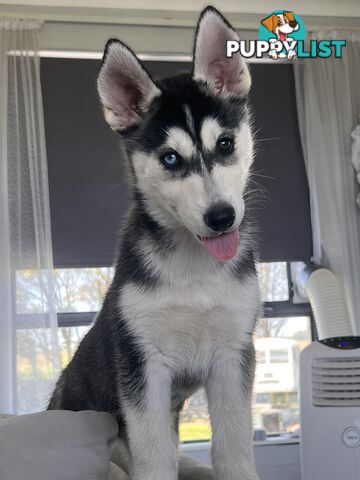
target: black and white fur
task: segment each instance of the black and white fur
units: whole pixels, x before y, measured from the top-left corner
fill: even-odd
[[[178,417],[185,399],[202,385],[206,389],[213,432],[212,456],[215,475],[218,480],[256,480],[252,449],[251,403],[255,358],[252,335],[259,308],[259,293],[253,254],[253,241],[247,193],[253,155],[253,145],[247,101],[250,84],[249,70],[239,55],[226,59],[226,40],[238,39],[236,32],[214,8],[208,7],[200,16],[195,40],[193,73],[154,82],[131,50],[116,39],[107,44],[98,80],[98,88],[106,119],[112,129],[121,134],[129,162],[134,193],[134,201],[122,234],[114,278],[94,324],[81,343],[74,357],[59,379],[49,405],[49,409],[90,410],[107,411],[117,415],[120,427],[119,434],[126,444],[130,454],[130,475],[132,480],[176,480],[177,474]],[[231,203],[235,212],[234,226],[240,230],[240,240],[235,258],[222,262],[213,259],[199,239],[214,234],[204,221],[207,210],[219,202]],[[183,162],[175,169],[167,168],[159,158],[168,149],[178,152]],[[234,150],[228,155],[218,152],[218,142],[223,136],[234,138]]]

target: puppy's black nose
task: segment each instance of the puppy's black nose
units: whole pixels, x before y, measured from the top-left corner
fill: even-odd
[[[297,25],[297,21],[294,20],[289,22],[290,27],[295,28]]]
[[[207,226],[213,230],[217,232],[224,231],[228,229],[233,225],[235,218],[235,210],[230,204],[226,203],[217,203],[211,207],[204,216],[204,220]]]

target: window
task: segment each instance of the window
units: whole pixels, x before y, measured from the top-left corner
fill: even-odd
[[[255,380],[253,415],[255,428],[265,428],[268,433],[289,432],[296,431],[299,425],[298,384],[298,363],[299,353],[311,340],[311,325],[309,304],[296,306],[291,303],[291,285],[288,264],[284,262],[275,263],[259,264],[259,275],[262,297],[271,301],[265,302],[265,311],[271,314],[259,319],[255,335],[255,343],[257,358],[257,368]],[[107,288],[113,276],[113,269],[109,267],[104,268],[58,269],[54,271],[53,281],[56,285],[56,300],[60,330],[61,366],[64,367],[71,359],[81,339],[88,330],[95,313],[100,308]],[[19,413],[26,413],[26,401],[31,399],[36,393],[27,388],[27,381],[35,369],[41,374],[46,382],[52,367],[43,351],[38,354],[35,366],[31,361],[33,345],[42,343],[38,336],[47,334],[42,330],[23,328],[37,314],[46,313],[46,301],[38,296],[40,278],[33,270],[17,271],[17,305],[19,316],[18,345],[18,369],[19,375],[18,392],[23,404],[19,406]],[[211,435],[206,396],[202,389],[186,401],[181,417],[180,432],[182,441],[208,440]],[[275,310],[277,316],[272,316]]]
[[[48,345],[57,345],[49,337],[49,330],[39,327],[37,320],[40,315],[47,315],[48,309],[46,291],[43,287],[48,284],[52,287],[50,291],[55,293],[55,301],[59,327],[60,356],[61,368],[65,367],[71,359],[79,343],[87,331],[96,311],[100,308],[107,288],[112,278],[113,268],[56,269],[51,274],[36,270],[21,270],[16,272],[16,282],[18,323],[16,347],[17,351],[16,365],[17,371],[17,381],[16,388],[17,408],[18,414],[31,413],[30,406],[35,405],[43,406],[43,398],[37,398],[38,393],[31,387],[31,379],[35,376],[41,378],[41,382],[50,386],[50,381],[54,367],[51,362],[52,354],[48,350]]]
[[[209,440],[211,437],[211,428],[207,405],[207,401],[205,392],[202,388],[186,401],[181,413],[179,426],[180,440],[184,442],[191,441],[200,441]]]
[[[268,302],[285,301],[289,299],[289,287],[287,267],[287,262],[270,262],[268,263],[262,263],[258,264],[258,269],[260,285],[263,300]]]
[[[71,358],[99,308],[113,273],[112,264],[118,228],[128,204],[128,195],[116,137],[110,131],[103,120],[94,83],[100,63],[94,60],[42,59],[41,78],[43,90],[54,256],[56,270],[50,280],[31,270],[17,272],[17,304],[19,319],[17,362],[19,372],[18,390],[22,403],[18,411],[25,414],[27,399],[36,394],[28,388],[27,381],[36,369],[47,382],[51,366],[44,351],[38,352],[35,363],[30,363],[34,356],[26,354],[42,341],[33,342],[33,336],[47,335],[27,326],[36,324],[36,315],[47,313],[46,299],[39,296],[38,282],[50,281],[55,283],[57,310],[60,329],[61,363],[64,367]],[[273,65],[255,64],[252,68],[253,85],[251,93],[258,144],[254,167],[254,182],[265,195],[255,213],[261,229],[259,249],[261,261],[258,270],[264,307],[264,318],[259,320],[255,337],[258,364],[255,381],[253,410],[254,426],[265,429],[269,434],[296,431],[299,425],[298,385],[298,354],[311,340],[311,310],[308,303],[297,304],[293,303],[293,286],[291,281],[290,264],[296,261],[309,261],[312,253],[310,215],[307,183],[298,130],[292,68],[290,64]],[[208,440],[211,434],[205,393],[202,389],[186,402],[181,417],[180,432],[182,441]],[[175,62],[148,62],[147,66],[155,78],[161,73],[166,75],[189,70],[190,64]],[[283,107],[280,115],[276,103],[280,95]],[[267,85],[264,90],[264,77]]]
[[[270,399],[269,395],[265,394],[256,394],[255,401],[258,404],[266,404],[270,403]]]
[[[311,323],[311,313],[307,304],[301,305],[307,315],[298,316],[272,317],[260,319],[255,336],[255,348],[265,352],[265,361],[257,365],[254,390],[256,397],[253,408],[254,428],[265,428],[268,434],[287,433],[294,433],[298,431],[300,425],[298,396],[299,384],[299,352],[310,343],[312,338]]]
[[[279,363],[288,363],[289,361],[289,353],[288,349],[283,349],[281,350],[271,350],[269,351],[270,357],[270,363],[278,364]]]
[[[266,355],[265,351],[261,350],[257,350],[256,355],[257,363],[260,364],[265,363],[266,361]]]
[[[55,269],[51,278],[52,285],[54,285],[56,309],[58,313],[95,312],[100,309],[104,296],[113,276],[113,268],[109,267],[101,268],[79,268]],[[49,281],[39,274],[37,270],[21,270],[17,272],[16,284],[17,286],[17,310],[18,314],[26,314],[43,313],[47,311],[46,299],[42,294],[44,281]]]
[[[125,167],[117,136],[113,134],[105,123],[96,90],[96,82],[100,61],[94,60],[43,58],[41,62],[41,70],[48,163],[54,261],[57,268],[66,268],[110,266],[113,260],[118,229],[129,204],[129,193],[126,178]],[[268,64],[251,64],[252,83],[251,94],[254,128],[256,132],[256,150],[251,187],[255,194],[254,216],[261,229],[259,237],[259,252],[265,268],[270,268],[267,274],[277,278],[286,275],[286,261],[309,261],[312,254],[310,212],[307,180],[298,129],[293,68],[291,64],[272,65]],[[153,62],[145,63],[154,78],[165,75],[173,75],[191,70],[190,62]],[[290,293],[284,289],[280,291],[274,281],[265,301],[285,301]],[[281,98],[281,112],[278,107],[278,98]]]

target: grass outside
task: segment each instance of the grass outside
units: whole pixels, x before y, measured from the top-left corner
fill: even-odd
[[[198,441],[202,441],[200,440],[206,441],[211,438],[211,429],[209,421],[205,420],[196,420],[189,422],[180,422],[179,430],[180,434],[180,442]]]

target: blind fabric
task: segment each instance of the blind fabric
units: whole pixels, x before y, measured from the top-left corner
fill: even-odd
[[[96,91],[96,80],[99,64],[98,60],[61,59],[43,58],[41,69],[48,162],[54,262],[56,267],[87,267],[112,265],[114,258],[117,235],[129,203],[129,193],[126,182],[124,162],[119,139],[105,124]],[[259,253],[262,261],[302,260],[308,261],[312,254],[310,213],[307,182],[298,129],[293,72],[291,64],[256,64],[251,66],[253,85],[251,92],[257,142],[254,180],[259,190],[259,202],[256,214],[260,229]],[[188,71],[191,64],[176,62],[146,62],[148,70],[156,77]]]

